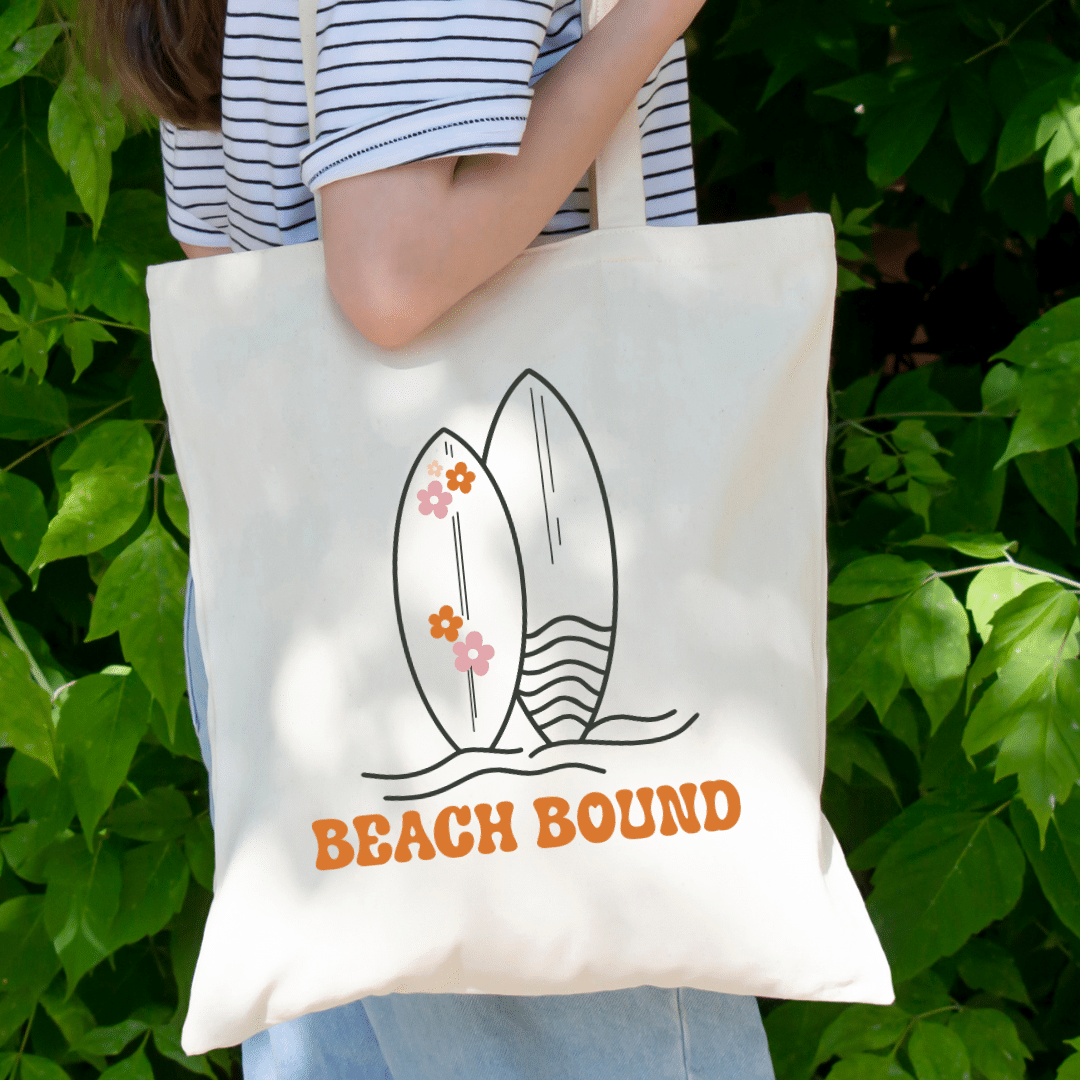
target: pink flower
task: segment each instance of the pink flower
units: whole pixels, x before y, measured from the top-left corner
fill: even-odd
[[[453,650],[456,655],[455,666],[459,672],[467,672],[470,668],[479,676],[485,675],[489,669],[489,662],[494,655],[495,650],[492,646],[484,644],[482,636],[479,632],[473,631],[466,636],[465,642],[458,642],[453,645]]]
[[[445,518],[448,512],[447,508],[454,498],[450,493],[443,490],[442,484],[438,481],[432,481],[425,490],[417,491],[416,496],[420,502],[419,509],[420,513],[425,516],[434,513],[439,520]]]
[[[427,466],[428,475],[441,476],[442,474],[442,469],[441,465],[437,459],[433,459]]]

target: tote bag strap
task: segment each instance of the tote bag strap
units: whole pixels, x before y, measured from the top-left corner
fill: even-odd
[[[646,206],[642,168],[641,142],[636,99],[620,121],[609,141],[601,152],[591,172],[591,180],[594,227],[604,229],[646,225]],[[319,0],[299,0],[299,17],[303,65],[310,136],[315,132],[315,83],[317,67],[317,49],[316,26]],[[581,0],[584,31],[589,32],[613,8],[617,0]],[[321,199],[315,194],[316,212],[321,232]]]
[[[642,163],[642,150],[636,96],[595,162],[590,175],[592,198],[593,227],[602,229],[643,226],[647,223]],[[583,28],[587,34],[615,5],[617,0],[582,0]]]

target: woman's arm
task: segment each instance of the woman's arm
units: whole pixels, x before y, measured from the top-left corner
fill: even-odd
[[[518,156],[494,155],[441,159],[401,166],[330,183],[322,189],[325,262],[330,288],[347,317],[372,342],[390,349],[409,343],[459,301],[512,261],[534,240],[588,169],[647,78],[702,5],[703,0],[620,0],[614,10],[538,83]]]
[[[181,241],[179,241],[181,247],[188,258],[199,258],[230,253],[231,248],[225,247],[211,247],[195,245]]]

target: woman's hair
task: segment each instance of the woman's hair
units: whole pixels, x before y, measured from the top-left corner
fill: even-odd
[[[95,0],[87,12],[91,21],[89,37],[93,57],[104,70],[105,79],[118,83],[121,93],[128,103],[146,108],[158,116],[188,128],[215,129],[221,126],[221,80],[226,0]]]

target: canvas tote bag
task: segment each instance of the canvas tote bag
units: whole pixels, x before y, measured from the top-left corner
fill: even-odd
[[[207,673],[216,849],[215,887],[182,1040],[188,1054],[235,1043],[272,1024],[369,995],[396,992],[574,993],[650,984],[782,997],[891,1002],[890,972],[844,858],[819,806],[825,744],[825,505],[826,382],[835,281],[833,233],[823,214],[692,228],[646,228],[637,119],[632,109],[595,167],[596,231],[528,251],[411,346],[387,353],[366,342],[341,315],[327,287],[319,242],[156,267],[149,274],[154,354],[191,519],[191,562]],[[311,80],[314,3],[308,0],[303,25]]]

